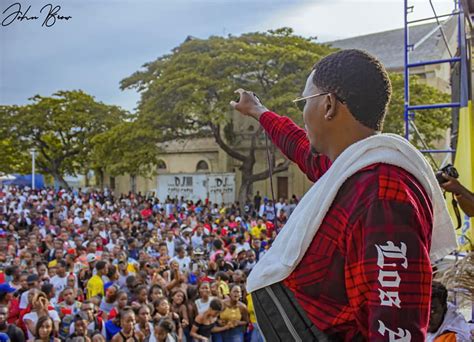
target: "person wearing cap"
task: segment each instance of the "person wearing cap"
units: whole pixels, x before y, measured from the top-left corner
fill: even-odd
[[[8,309],[8,315],[7,319],[8,323],[16,323],[20,315],[19,300],[13,297],[13,293],[17,290],[12,287],[7,283],[2,283],[0,286],[0,305],[5,305]]]
[[[186,248],[189,246],[192,246],[192,242],[191,235],[193,231],[192,228],[189,227],[185,225],[182,225],[180,235],[175,239],[177,246],[182,246]]]
[[[198,248],[194,249],[193,251],[193,255],[190,266],[190,269],[193,274],[198,277],[198,279],[205,273],[203,273],[207,268],[207,261],[202,257],[204,257],[204,253],[203,249],[198,247]]]
[[[0,304],[0,334],[4,334],[8,337],[10,341],[19,342],[25,342],[25,336],[22,330],[15,325],[8,322],[9,310],[8,306],[4,305],[5,304]]]
[[[95,263],[97,260],[97,258],[95,254],[93,253],[88,253],[86,257],[86,260],[88,264],[91,269],[94,269]]]

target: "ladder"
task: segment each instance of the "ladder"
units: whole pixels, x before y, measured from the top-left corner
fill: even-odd
[[[409,21],[409,15],[414,12],[414,6],[408,5],[408,0],[404,0],[404,83],[405,87],[404,98],[404,108],[405,138],[410,142],[410,126],[413,126],[418,134],[414,124],[416,111],[426,111],[431,109],[448,108],[459,108],[466,106],[469,98],[468,91],[468,77],[467,58],[464,15],[460,0],[454,1],[454,12],[449,14],[437,15],[432,3],[432,0],[428,0],[433,10],[434,16],[430,17],[413,20]],[[447,63],[451,65],[454,63],[461,63],[460,78],[460,98],[457,102],[414,105],[410,104],[410,69],[417,67]],[[459,55],[449,58],[430,60],[419,62],[410,62],[410,53],[416,49],[417,45],[422,43],[428,36],[424,37],[417,43],[410,42],[409,30],[410,25],[435,19],[438,25],[429,35],[433,34],[437,29],[441,31],[445,44],[448,45],[443,29],[442,24],[438,19],[457,16],[457,42]],[[426,149],[420,151],[423,153],[456,153],[455,149]]]

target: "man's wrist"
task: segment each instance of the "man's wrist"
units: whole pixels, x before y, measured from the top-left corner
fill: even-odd
[[[262,114],[268,111],[268,109],[267,108],[263,106],[260,106],[255,109],[255,110],[250,113],[252,117],[253,117],[258,121],[259,121]]]

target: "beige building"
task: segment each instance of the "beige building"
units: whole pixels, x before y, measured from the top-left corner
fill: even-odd
[[[161,156],[161,161],[157,169],[157,174],[175,173],[230,172],[236,173],[236,197],[241,183],[240,162],[227,155],[215,142],[213,137],[183,141],[174,141],[161,146],[164,151]],[[404,29],[398,29],[330,42],[326,44],[342,49],[353,48],[363,49],[377,56],[384,64],[389,71],[403,72],[404,60],[403,44],[404,34]],[[417,62],[445,58],[449,58],[449,53],[455,54],[457,27],[455,19],[451,19],[442,23],[450,48],[449,52],[436,22],[410,28],[410,42],[415,45],[414,51],[410,55],[410,62]],[[276,198],[283,197],[289,197],[293,194],[300,196],[305,193],[311,184],[295,164],[291,164],[287,171],[279,173],[273,176],[273,184]],[[106,182],[118,194],[134,190],[144,193],[156,191],[157,183],[156,175],[148,178],[138,177],[134,178],[126,175],[113,178],[106,176]],[[416,74],[425,82],[445,92],[450,92],[450,69],[449,64],[442,64],[413,68],[410,73]],[[236,135],[234,146],[244,153],[249,146],[250,137],[257,127],[258,123],[253,120],[234,113],[233,118],[234,131]],[[263,133],[256,147],[256,158],[255,173],[261,172],[267,168],[267,157]],[[253,188],[254,194],[258,189],[263,196],[270,196],[270,180],[255,182]],[[278,164],[285,160],[280,153],[276,158]]]

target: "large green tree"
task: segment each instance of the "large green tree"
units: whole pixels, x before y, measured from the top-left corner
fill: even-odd
[[[236,97],[234,90],[241,87],[254,90],[269,108],[285,113],[296,113],[291,101],[301,92],[307,75],[312,64],[334,50],[326,46],[314,43],[313,38],[305,38],[293,35],[291,29],[285,28],[264,33],[250,33],[237,37],[211,37],[205,40],[189,38],[172,52],[144,65],[144,69],[135,73],[121,82],[122,89],[133,88],[142,93],[138,108],[139,116],[137,122],[148,129],[157,130],[170,138],[195,136],[212,134],[217,144],[229,155],[241,163],[242,180],[239,196],[241,204],[249,194],[251,187],[254,182],[266,179],[269,175],[269,170],[257,173],[253,172],[256,161],[255,152],[262,130],[258,129],[252,134],[247,148],[243,150],[232,144],[231,115],[229,101]],[[287,170],[289,162],[275,166],[275,158],[272,159],[274,173]]]
[[[37,95],[31,98],[32,103],[22,106],[0,106],[0,133],[2,137],[1,142],[11,148],[0,151],[0,170],[7,170],[11,172],[25,172],[23,165],[25,160],[30,160],[29,151],[34,148],[37,152],[36,164],[39,172],[51,175],[58,184],[66,188],[70,188],[64,178],[66,174],[75,175],[79,172],[86,172],[90,161],[90,153],[93,147],[92,139],[97,135],[108,130],[122,121],[127,117],[127,113],[115,106],[105,105],[82,91],[60,91],[49,97],[45,97]]]
[[[410,127],[410,140],[417,148],[424,149],[427,147],[431,149],[435,148],[439,140],[445,138],[446,129],[450,127],[451,119],[451,113],[450,109],[435,109],[416,111]],[[396,133],[405,136],[404,107],[404,81],[403,74],[397,73],[391,73],[390,75],[393,91],[392,97],[384,125],[384,132]],[[435,88],[422,83],[416,76],[410,76],[410,105],[422,105],[438,103],[448,103],[451,99],[449,94],[443,93]],[[417,130],[420,134],[418,136]]]
[[[152,166],[157,164],[159,150],[156,144],[160,141],[159,132],[149,129],[145,129],[134,121],[127,121],[119,124],[109,130],[97,135],[93,140],[94,145],[91,156],[92,166],[99,178],[99,184],[103,185],[103,176],[105,172],[113,176],[124,174],[129,174],[133,176],[148,176],[153,173]]]

